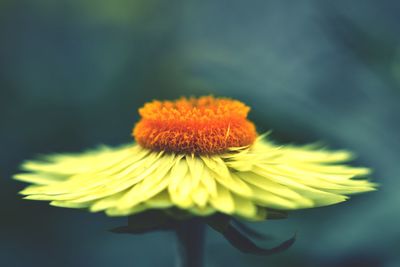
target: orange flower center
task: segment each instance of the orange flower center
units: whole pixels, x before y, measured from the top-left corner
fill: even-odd
[[[211,96],[197,98],[184,98],[174,101],[153,101],[145,104],[139,111],[141,119],[135,126],[133,130],[133,135],[136,141],[142,146],[152,150],[194,154],[213,154],[222,153],[231,147],[239,147],[251,145],[254,141],[256,137],[255,125],[246,118],[250,108],[241,102],[225,98],[215,98]]]

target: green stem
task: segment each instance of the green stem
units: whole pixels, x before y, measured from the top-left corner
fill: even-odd
[[[190,219],[179,224],[175,231],[178,243],[178,267],[202,267],[204,259],[203,258],[204,251],[205,229],[205,224],[201,220],[195,219]]]

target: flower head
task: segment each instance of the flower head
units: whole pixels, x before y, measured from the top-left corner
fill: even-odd
[[[250,108],[239,101],[221,98],[217,99],[210,97],[202,97],[197,99],[193,98],[189,99],[183,98],[174,102],[168,101],[163,102],[155,101],[145,104],[145,106],[139,110],[142,119],[135,127],[133,131],[133,135],[140,146],[157,151],[164,151],[176,153],[193,154],[217,154],[225,152],[230,148],[248,146],[252,144],[256,138],[256,132],[254,124],[246,119]]]
[[[370,170],[366,168],[348,166],[343,164],[352,158],[352,154],[346,151],[328,151],[316,145],[298,146],[289,145],[283,146],[272,143],[267,135],[257,135],[254,124],[246,118],[250,108],[238,101],[224,98],[214,98],[209,96],[189,99],[183,98],[176,101],[154,101],[146,104],[139,111],[142,119],[134,126],[133,135],[137,142],[116,148],[104,147],[78,154],[62,154],[52,155],[33,161],[28,161],[21,167],[28,172],[15,175],[16,179],[28,182],[33,184],[21,192],[26,199],[51,201],[54,206],[77,208],[87,208],[93,212],[102,211],[111,216],[127,216],[151,209],[160,209],[170,213],[182,212],[193,215],[206,216],[216,213],[220,213],[252,220],[260,220],[268,218],[271,210],[291,210],[330,205],[347,200],[347,195],[374,190],[375,185],[367,180],[359,178],[369,175]]]

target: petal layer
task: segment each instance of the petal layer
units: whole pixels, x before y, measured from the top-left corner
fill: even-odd
[[[199,156],[152,151],[135,144],[115,148],[103,147],[79,154],[61,154],[43,157],[39,160],[26,162],[21,166],[26,172],[14,176],[14,178],[32,184],[21,192],[26,199],[50,201],[55,206],[74,208],[87,208],[93,212],[103,211],[110,216],[126,216],[150,209],[166,209],[177,208],[198,216],[207,216],[217,212],[253,220],[261,220],[268,216],[268,209],[290,210],[330,205],[347,200],[347,195],[375,190],[376,185],[361,177],[367,176],[371,171],[367,168],[353,167],[343,164],[352,158],[352,154],[346,151],[328,151],[315,145],[301,146],[278,146],[270,142],[264,137],[259,137],[251,147],[232,148],[226,154],[207,156]]]

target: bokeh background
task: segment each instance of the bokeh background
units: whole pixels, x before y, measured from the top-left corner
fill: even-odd
[[[400,170],[399,166],[400,142],[400,3],[396,0],[332,1],[310,0],[299,1],[261,0],[167,0],[0,0],[0,266],[33,267],[40,266],[75,267],[174,266],[175,249],[173,235],[161,232],[135,236],[110,234],[107,230],[124,224],[125,220],[82,211],[49,207],[46,203],[21,200],[17,193],[24,185],[11,179],[21,161],[43,153],[79,151],[101,144],[117,145],[131,141],[130,131],[138,117],[137,110],[143,103],[152,99],[172,99],[182,96],[210,94],[240,99],[252,106],[251,119],[257,123],[260,132],[273,129],[273,138],[282,142],[304,143],[321,140],[333,148],[349,148],[360,156],[353,164],[370,166],[375,170],[374,179],[381,184],[379,191],[354,197],[350,202],[326,208],[293,212],[288,220],[251,224],[254,228],[273,235],[275,239],[259,245],[272,246],[298,232],[298,240],[288,252],[268,257],[249,256],[238,252],[211,229],[207,233],[206,266],[345,267],[393,267],[400,266]]]

